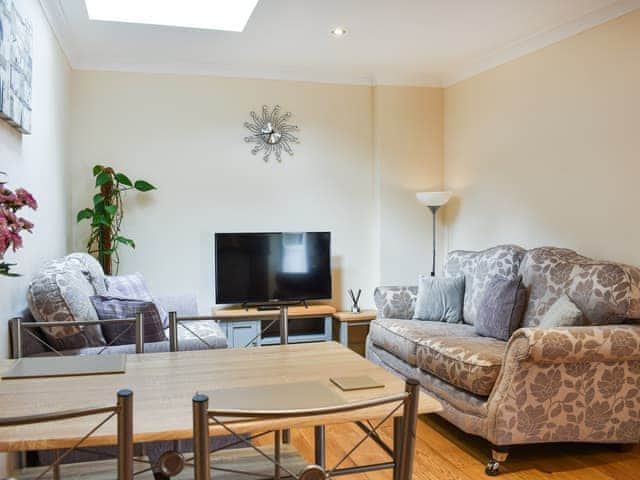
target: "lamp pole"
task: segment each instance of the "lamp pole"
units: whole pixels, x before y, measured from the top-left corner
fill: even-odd
[[[428,206],[432,213],[432,232],[433,236],[432,243],[432,267],[431,276],[434,277],[435,275],[436,253],[436,218],[437,212],[441,206]]]

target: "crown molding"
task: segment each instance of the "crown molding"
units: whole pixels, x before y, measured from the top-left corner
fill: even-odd
[[[640,0],[621,0],[603,8],[591,12],[578,18],[512,43],[496,50],[483,58],[470,63],[458,71],[443,77],[442,82],[443,87],[448,87],[503,64],[539,50],[619,17],[636,9],[640,8]]]
[[[180,75],[219,76],[217,77],[294,81],[330,84],[359,85],[370,86],[384,85],[434,87],[441,88],[441,82],[437,79],[432,77],[410,76],[385,76],[363,75],[347,72],[330,72],[313,69],[307,69],[291,67],[264,67],[256,68],[245,65],[231,65],[214,63],[176,62],[156,64],[142,61],[115,62],[97,59],[77,59],[71,64],[75,70],[86,71],[106,71],[153,74]]]
[[[142,60],[124,62],[98,58],[84,59],[75,48],[73,33],[65,13],[62,0],[38,0],[51,27],[72,68],[78,70],[109,71],[141,73],[187,75],[200,75],[242,78],[299,81],[332,84],[410,86],[445,88],[503,64],[541,49],[630,12],[640,7],[640,0],[621,0],[573,20],[506,45],[483,57],[468,63],[459,70],[438,75],[394,74],[364,74],[282,66],[258,67],[204,63],[178,62],[154,64]]]

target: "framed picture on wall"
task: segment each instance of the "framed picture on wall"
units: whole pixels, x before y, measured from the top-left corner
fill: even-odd
[[[18,11],[16,0],[0,0],[0,117],[26,135],[31,132],[32,98],[32,46],[33,36],[31,23]]]

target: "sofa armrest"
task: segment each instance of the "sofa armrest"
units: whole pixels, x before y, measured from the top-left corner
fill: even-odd
[[[374,298],[379,318],[410,319],[413,317],[417,295],[417,286],[380,286],[375,289]]]
[[[171,295],[167,296],[162,296],[155,299],[167,312],[176,312],[180,316],[198,316],[198,311],[197,300],[195,295]]]
[[[514,333],[508,344],[501,373],[488,401],[488,439],[496,445],[503,445],[557,441],[625,443],[638,443],[640,438],[640,326],[626,325],[608,325],[593,327],[572,327],[551,329],[523,328]]]

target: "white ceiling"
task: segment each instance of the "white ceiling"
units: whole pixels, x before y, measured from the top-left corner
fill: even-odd
[[[105,22],[89,21],[83,0],[40,0],[51,24],[73,68],[164,73],[209,74],[227,76],[303,80],[338,83],[447,86],[482,71],[553,43],[640,7],[639,0],[260,0],[242,33]],[[333,38],[329,32],[334,26],[345,26],[350,31],[345,38]]]

